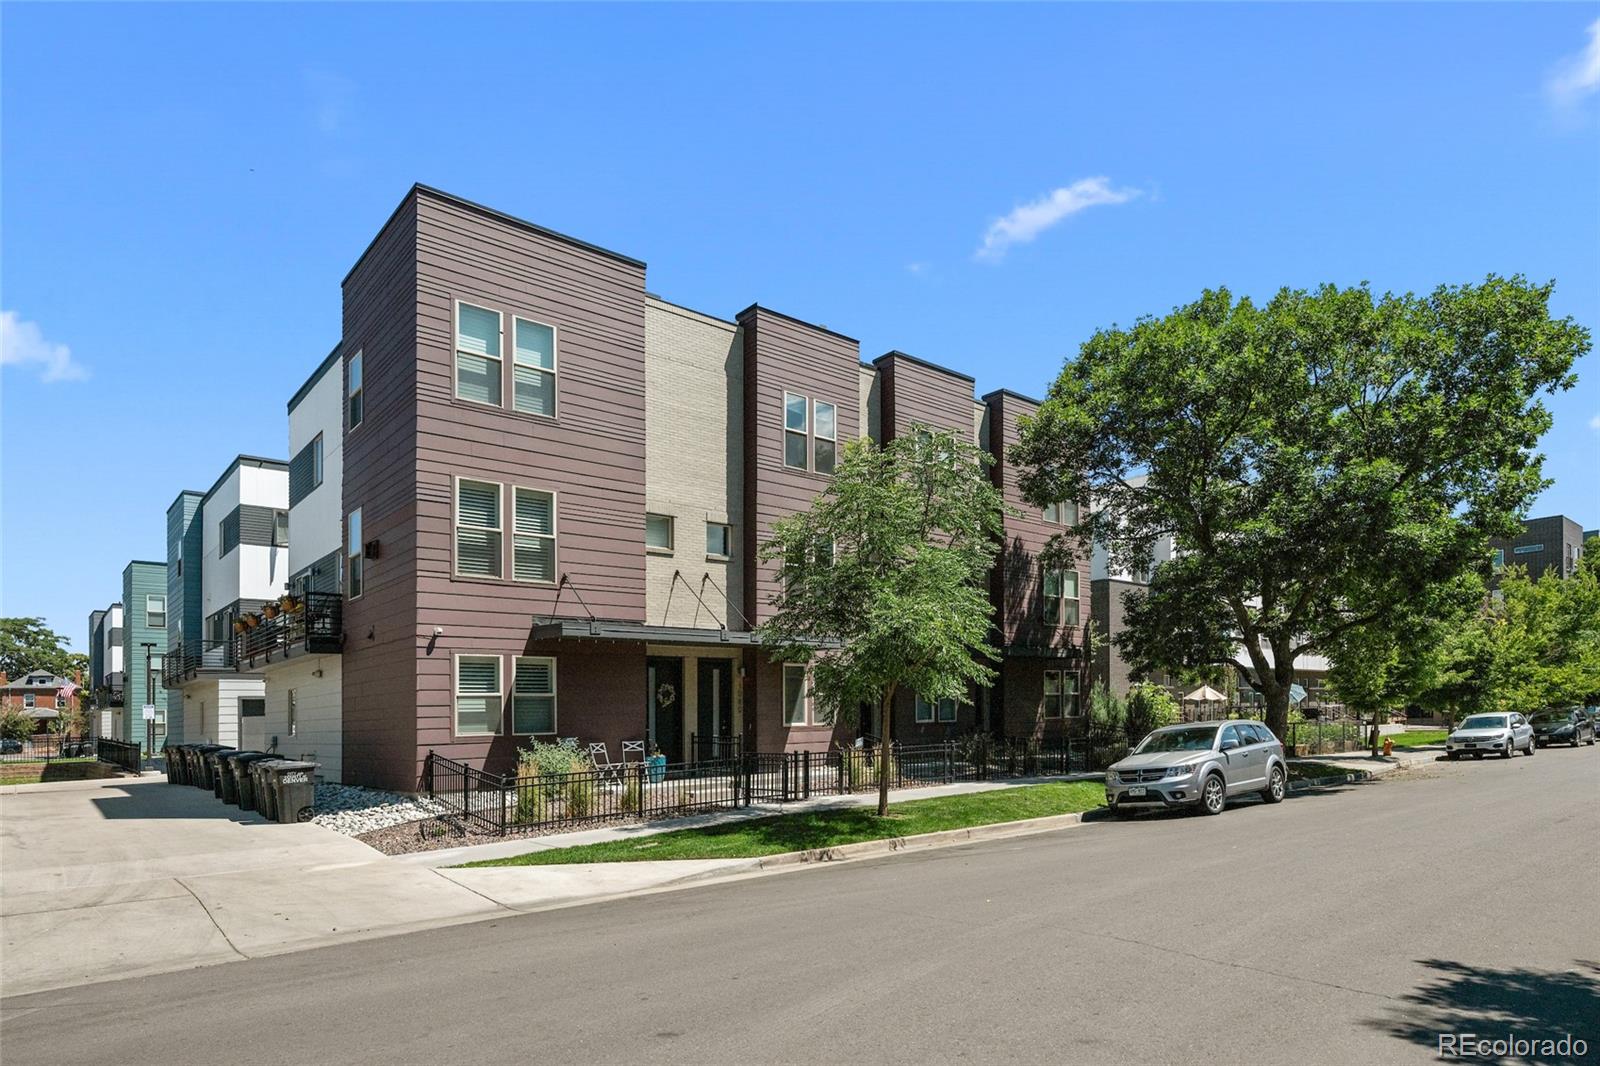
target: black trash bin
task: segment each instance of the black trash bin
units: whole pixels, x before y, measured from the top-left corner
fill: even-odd
[[[215,798],[222,798],[222,777],[226,769],[225,758],[235,753],[237,749],[222,747],[207,753],[206,759],[208,766],[209,786]]]
[[[312,762],[282,760],[273,765],[271,772],[275,792],[274,809],[275,821],[286,824],[311,820],[315,811],[315,772],[320,765]]]
[[[253,778],[253,796],[256,810],[269,820],[277,820],[276,798],[277,792],[273,770],[280,762],[287,761],[277,757],[253,761],[248,765]]]
[[[163,752],[166,764],[167,780],[169,784],[181,784],[185,783],[183,775],[183,760],[182,745],[174,744],[169,744],[164,747]]]
[[[224,746],[212,744],[199,744],[191,748],[191,763],[193,770],[190,779],[190,785],[208,790],[212,788],[210,765],[208,757],[211,752],[222,750]]]
[[[249,750],[218,753],[218,776],[220,783],[220,797],[224,803],[237,805],[238,793],[236,771],[236,761],[239,757],[253,755],[262,753]]]
[[[277,759],[278,756],[266,753],[245,753],[230,758],[235,779],[235,801],[241,810],[256,810],[255,776],[252,770],[252,764],[259,761]]]

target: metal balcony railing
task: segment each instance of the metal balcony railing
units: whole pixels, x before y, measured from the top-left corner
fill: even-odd
[[[298,599],[298,608],[282,612],[271,618],[264,618],[255,626],[235,635],[232,642],[232,662],[240,669],[250,668],[301,652],[338,653],[342,645],[342,596],[337,593],[308,593]]]

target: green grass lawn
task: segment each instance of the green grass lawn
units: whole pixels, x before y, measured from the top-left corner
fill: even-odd
[[[83,780],[115,776],[114,768],[100,764],[92,758],[57,760],[50,762],[36,761],[0,763],[0,785],[15,785],[70,780]]]
[[[1098,781],[1043,784],[891,804],[888,817],[879,819],[873,807],[797,813],[696,829],[678,830],[638,839],[586,845],[464,864],[471,867],[754,857],[1092,810],[1104,806],[1104,785]]]
[[[1414,730],[1402,733],[1392,734],[1383,739],[1391,740],[1395,748],[1413,748],[1421,746],[1443,744],[1448,734],[1445,730]]]

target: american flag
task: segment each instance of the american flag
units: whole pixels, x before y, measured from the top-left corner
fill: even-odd
[[[58,698],[58,702],[64,704],[70,701],[74,694],[79,690],[79,687],[74,681],[68,680],[59,691]]]

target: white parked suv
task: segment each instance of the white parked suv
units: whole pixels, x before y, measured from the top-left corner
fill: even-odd
[[[1448,735],[1446,742],[1447,759],[1455,760],[1465,753],[1480,758],[1486,754],[1495,754],[1508,759],[1518,750],[1530,756],[1536,753],[1534,731],[1530,723],[1521,713],[1472,714]]]

